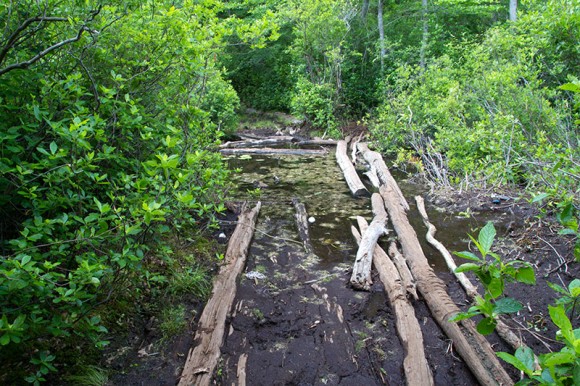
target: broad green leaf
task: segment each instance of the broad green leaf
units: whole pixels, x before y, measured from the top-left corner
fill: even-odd
[[[465,263],[456,268],[455,271],[457,273],[465,272],[470,271],[475,271],[479,269],[480,269],[480,265],[472,263]]]
[[[515,357],[523,363],[530,372],[533,372],[534,368],[535,361],[535,357],[534,353],[532,349],[526,346],[524,347],[520,347],[516,350],[515,355]]]
[[[565,364],[574,363],[576,357],[573,353],[569,352],[564,352],[563,351],[559,352],[549,353],[542,356],[542,361],[543,366],[547,367],[551,367],[560,365]]]
[[[51,153],[54,155],[57,152],[58,148],[57,144],[55,142],[51,142],[49,146],[50,146]]]
[[[501,359],[515,367],[517,369],[524,372],[525,373],[529,376],[531,375],[530,370],[526,367],[527,366],[523,363],[517,358],[515,356],[505,352],[498,352],[496,355]]]
[[[496,278],[492,278],[487,286],[487,289],[493,298],[497,298],[498,297],[503,293],[504,287],[503,280],[501,279]]]
[[[522,304],[516,300],[512,298],[507,297],[499,299],[495,304],[494,312],[498,314],[504,314],[515,313],[519,311],[523,308]]]
[[[523,267],[518,269],[515,278],[517,281],[526,284],[534,285],[536,284],[536,280],[534,271],[532,267]]]
[[[476,327],[478,332],[483,335],[487,335],[491,334],[494,330],[497,323],[495,319],[491,318],[484,318],[478,323]]]
[[[540,193],[542,194],[535,195],[533,199],[532,198],[532,203],[536,203],[537,202],[542,201],[546,198],[550,196],[550,194],[546,193]]]
[[[564,288],[556,284],[549,282],[547,282],[548,286],[553,290],[564,295],[566,295],[569,293]]]
[[[564,308],[561,306],[554,307],[549,305],[549,313],[551,318],[555,325],[559,327],[563,337],[567,340],[571,342],[574,340],[571,322],[566,315]]]
[[[449,319],[449,321],[456,322],[463,320],[468,319],[479,314],[479,312],[460,312],[462,313],[458,313],[454,316]]]
[[[455,255],[462,258],[475,261],[481,262],[483,260],[471,252],[467,251],[462,251],[464,252],[454,252]]]
[[[559,85],[559,89],[567,91],[578,92],[580,92],[580,85],[578,85],[574,83],[567,83],[560,86]]]
[[[568,286],[569,292],[571,293],[572,297],[575,297],[580,296],[580,279],[574,279]]]
[[[478,240],[480,245],[484,252],[483,255],[487,255],[489,252],[493,243],[496,233],[495,227],[491,221],[490,221],[481,229],[478,236]]]

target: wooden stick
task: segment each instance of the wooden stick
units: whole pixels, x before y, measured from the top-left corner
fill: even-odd
[[[454,274],[472,301],[478,296],[480,295],[477,289],[463,272],[455,272],[457,265],[446,247],[435,238],[436,228],[429,220],[425,207],[424,200],[421,196],[415,196],[415,200],[417,204],[417,208],[422,217],[423,222],[428,229],[426,236],[427,241],[437,249],[444,258],[450,271]],[[501,338],[512,347],[514,351],[521,347],[526,347],[525,343],[501,320],[497,319],[496,331]]]
[[[336,158],[338,163],[340,167],[343,172],[345,179],[354,197],[365,196],[369,194],[367,190],[360,179],[352,163],[348,157],[347,152],[347,140],[342,140],[338,142],[336,150]]]
[[[436,276],[423,252],[416,234],[409,222],[398,191],[394,186],[389,185],[380,187],[380,193],[383,198],[401,245],[403,253],[406,257],[413,275],[417,282],[417,287],[424,298],[432,314],[445,333],[453,342],[458,352],[482,385],[513,385],[513,382],[498,360],[488,341],[476,331],[474,322],[468,319],[457,323],[448,320],[460,311],[447,293],[443,281]]]
[[[403,287],[401,279],[396,268],[385,252],[380,246],[376,245],[373,256],[374,265],[379,273],[379,277],[384,285],[392,308],[395,314],[397,331],[402,344],[405,350],[405,357],[403,365],[407,383],[408,386],[421,385],[434,385],[432,374],[427,361],[424,350],[423,337],[419,323],[415,315],[414,308],[409,302],[406,296],[406,292]],[[361,236],[354,226],[350,228],[359,245],[361,242]],[[363,234],[367,233],[366,226],[366,222],[363,218],[363,222],[360,227]]]
[[[387,233],[386,224],[388,219],[382,198],[378,193],[374,193],[371,198],[374,217],[369,227],[363,234],[357,253],[350,282],[351,285],[356,289],[369,291],[372,284],[371,273],[371,268],[374,250],[379,237]]]
[[[185,386],[196,385],[205,386],[209,385],[220,355],[220,348],[223,342],[226,319],[231,309],[236,292],[236,284],[237,278],[243,270],[246,262],[247,253],[253,234],[261,204],[259,201],[256,206],[249,211],[245,204],[238,219],[238,223],[230,239],[224,260],[214,284],[211,297],[205,307],[200,318],[194,340],[195,346],[190,349],[178,386]]]
[[[298,230],[298,232],[303,242],[305,250],[309,254],[314,254],[314,250],[311,243],[309,235],[308,222],[308,216],[306,210],[305,205],[298,200],[298,198],[293,198],[292,202],[296,210],[295,216]]]
[[[237,370],[238,386],[246,386],[246,370],[248,355],[247,353],[242,353],[239,358],[237,368]]]
[[[391,242],[388,249],[389,254],[398,271],[404,286],[409,294],[412,295],[415,300],[418,300],[418,296],[416,290],[416,285],[415,281],[403,255],[402,255],[397,247],[395,242]]]

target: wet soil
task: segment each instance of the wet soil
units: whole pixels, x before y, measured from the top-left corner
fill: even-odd
[[[235,202],[260,200],[263,204],[248,259],[246,271],[240,281],[219,366],[214,375],[214,384],[238,384],[238,366],[247,358],[245,372],[248,385],[405,385],[402,365],[404,353],[397,335],[391,309],[377,276],[370,292],[356,292],[347,285],[357,246],[349,231],[356,214],[372,220],[369,198],[352,199],[331,151],[327,156],[318,157],[278,156],[236,156],[226,160],[234,172],[230,199]],[[409,217],[423,244],[424,251],[437,274],[447,283],[448,292],[463,310],[469,307],[466,297],[438,254],[421,237],[426,231],[415,208],[413,196],[419,194],[427,197],[426,203],[431,222],[439,229],[436,236],[451,252],[469,249],[468,233],[474,234],[488,221],[495,221],[499,239],[495,249],[507,259],[518,259],[530,262],[537,268],[537,286],[509,285],[506,292],[526,305],[523,311],[507,322],[537,353],[560,348],[554,340],[555,330],[547,313],[547,305],[553,303],[555,297],[545,281],[566,285],[579,274],[577,263],[561,264],[562,260],[571,261],[571,242],[557,235],[558,227],[554,222],[536,217],[537,211],[526,202],[504,194],[498,200],[496,192],[475,192],[458,197],[454,191],[431,195],[422,183],[395,172],[395,176],[411,206]],[[114,377],[111,384],[138,385],[175,385],[190,347],[195,324],[193,319],[188,333],[178,336],[156,355],[132,356],[120,365],[125,373]],[[413,302],[424,336],[427,357],[437,385],[477,385],[476,381],[467,367],[454,351],[453,345],[434,321],[422,299]],[[295,197],[305,204],[309,215],[315,218],[309,230],[315,254],[306,253],[298,234],[291,200]],[[231,212],[216,233],[230,234],[234,224]],[[511,351],[494,334],[488,337],[496,351]],[[506,366],[515,380],[519,374]],[[148,340],[140,343],[146,349]]]

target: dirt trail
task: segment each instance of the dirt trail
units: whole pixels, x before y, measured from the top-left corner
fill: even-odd
[[[239,374],[244,374],[247,385],[405,385],[402,364],[404,353],[396,333],[394,320],[380,281],[376,276],[370,292],[356,292],[347,285],[357,244],[350,234],[353,215],[361,215],[370,220],[371,216],[369,198],[352,198],[334,158],[331,154],[324,157],[276,157],[232,158],[229,165],[242,169],[235,182],[240,188],[240,198],[259,185],[263,205],[250,251],[246,273],[239,285],[229,333],[222,348],[222,359],[215,376],[217,384],[241,384]],[[436,384],[455,385],[472,385],[477,383],[464,364],[455,358],[448,342],[430,316],[424,305],[419,303],[417,308]],[[310,229],[316,256],[308,254],[301,243],[295,222],[291,197],[297,197],[305,204],[310,216],[316,218]],[[245,365],[245,371],[240,371],[240,362]]]

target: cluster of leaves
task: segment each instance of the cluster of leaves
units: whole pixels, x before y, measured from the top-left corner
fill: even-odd
[[[487,335],[494,331],[498,316],[502,314],[516,313],[522,309],[522,305],[517,300],[507,297],[502,297],[506,281],[513,281],[532,285],[536,283],[534,271],[529,263],[515,260],[505,264],[499,255],[491,250],[496,233],[492,222],[488,222],[480,231],[476,240],[472,235],[468,235],[481,254],[481,258],[470,251],[459,252],[455,254],[460,257],[474,262],[466,263],[457,268],[455,272],[473,272],[483,285],[485,292],[484,297],[477,296],[474,304],[467,312],[458,314],[452,319],[456,321],[471,318],[477,315],[483,315],[483,319],[478,322],[477,329],[481,334]]]
[[[580,297],[580,279],[575,279],[565,288],[555,284],[548,283],[551,288],[561,295],[554,306],[548,307],[551,320],[559,329],[556,338],[565,345],[560,351],[547,353],[536,356],[532,349],[527,346],[519,347],[513,355],[505,352],[498,352],[498,356],[528,376],[517,385],[539,384],[546,385],[575,385],[580,383],[580,329],[574,329],[571,321],[575,320],[575,310]],[[455,253],[461,257],[475,262],[463,264],[457,268],[456,272],[473,271],[486,290],[485,298],[477,297],[474,304],[467,312],[459,313],[450,320],[458,321],[482,314],[483,318],[477,325],[478,332],[488,334],[494,331],[499,315],[518,312],[523,306],[516,300],[506,297],[499,298],[503,293],[505,281],[515,281],[527,284],[535,284],[535,276],[532,266],[522,262],[513,262],[503,263],[500,256],[490,250],[496,233],[491,222],[480,230],[477,241],[470,234],[470,237],[482,255],[481,259],[470,251]],[[494,259],[491,263],[484,258],[489,254]]]
[[[4,192],[0,199],[0,330],[1,360],[7,364],[24,360],[22,371],[29,371],[28,382],[39,383],[56,369],[54,351],[76,336],[99,348],[107,344],[98,306],[110,300],[118,290],[144,285],[160,285],[168,280],[158,268],[170,258],[166,240],[170,233],[200,231],[224,208],[221,201],[228,174],[219,155],[211,150],[224,132],[236,126],[237,94],[224,78],[216,57],[223,48],[225,37],[243,30],[244,38],[259,41],[269,34],[266,25],[244,30],[233,18],[222,18],[223,3],[214,0],[196,1],[115,1],[102,5],[96,1],[27,0],[0,4],[0,189]]]

